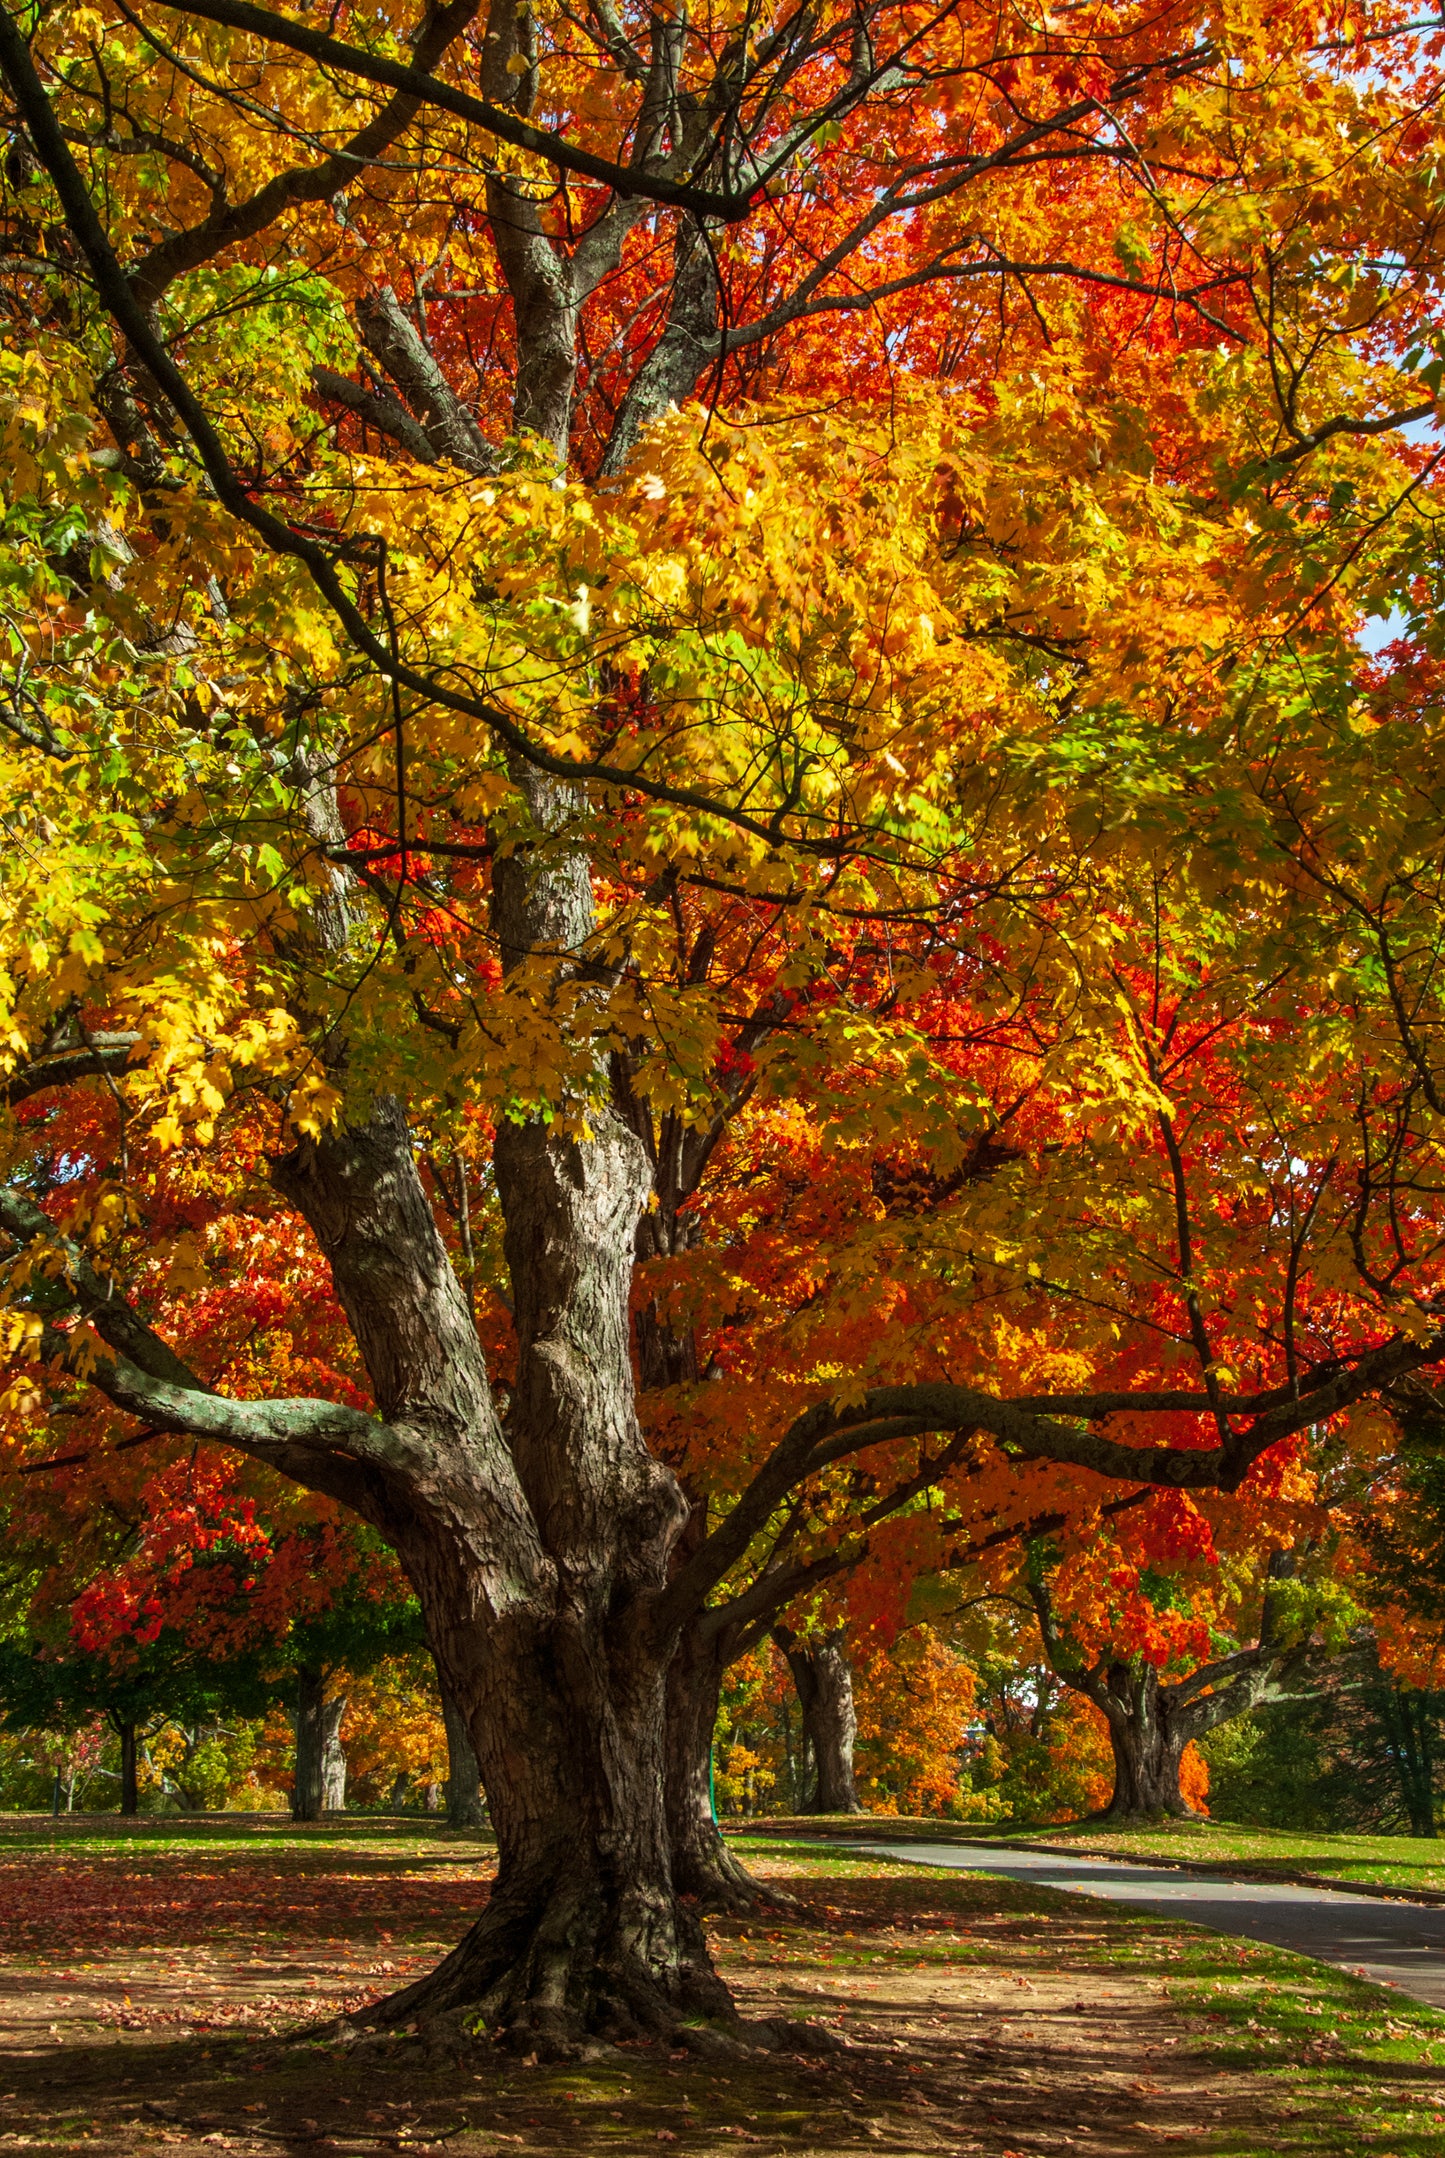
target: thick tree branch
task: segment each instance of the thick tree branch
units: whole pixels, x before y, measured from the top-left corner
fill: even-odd
[[[383,1424],[345,1405],[310,1399],[246,1402],[215,1394],[139,1315],[111,1278],[98,1272],[78,1245],[59,1233],[40,1208],[22,1194],[0,1186],[0,1227],[22,1248],[52,1246],[64,1260],[64,1274],[54,1280],[55,1300],[86,1322],[115,1355],[98,1357],[53,1321],[52,1301],[42,1294],[34,1299],[49,1319],[39,1342],[41,1356],[83,1377],[120,1408],[144,1419],[147,1437],[166,1431],[184,1432],[253,1454],[295,1481],[339,1500],[385,1531],[390,1521],[384,1471],[400,1464],[404,1441]]]
[[[418,462],[430,465],[439,462],[439,454],[421,423],[390,393],[369,390],[362,385],[329,369],[317,367],[312,374],[312,381],[318,395],[349,410],[375,431],[390,437]]]
[[[557,168],[606,185],[618,195],[675,206],[731,221],[748,214],[754,192],[721,193],[601,158],[545,130],[531,126],[514,113],[447,84],[428,71],[364,51],[302,23],[241,0],[161,0],[181,14],[215,22],[295,50],[323,64],[397,92],[414,107],[427,103],[480,127],[503,141],[539,156]]]
[[[140,1036],[132,1034],[114,1037],[93,1037],[87,1046],[45,1056],[18,1069],[0,1084],[0,1098],[12,1106],[50,1088],[67,1086],[81,1079],[124,1071]]]
[[[167,1343],[139,1315],[111,1277],[98,1272],[80,1246],[65,1236],[31,1199],[9,1187],[0,1187],[0,1227],[21,1248],[52,1247],[63,1260],[64,1274],[56,1282],[59,1297],[69,1309],[88,1322],[102,1340],[147,1379],[187,1393],[209,1394],[203,1383]]]
[[[497,473],[500,461],[471,414],[445,378],[443,371],[390,286],[384,286],[358,303],[357,318],[365,344],[392,379],[419,420],[421,430],[434,458],[445,457],[476,477]]]
[[[270,1458],[277,1450],[339,1451],[383,1465],[398,1460],[401,1451],[395,1434],[377,1420],[346,1405],[310,1398],[251,1401],[222,1396],[193,1385],[183,1386],[152,1376],[120,1356],[113,1363],[101,1360],[90,1369],[90,1378],[116,1405],[152,1422]]]
[[[275,175],[247,199],[233,204],[218,195],[211,211],[199,224],[167,236],[150,249],[132,272],[136,289],[153,305],[175,278],[263,231],[298,204],[328,201],[389,150],[416,118],[419,100],[402,92],[389,99],[339,150],[312,165],[295,167]],[[416,50],[424,70],[439,59],[476,14],[477,0],[449,0],[447,5],[429,6],[417,33]]]
[[[873,1389],[859,1403],[840,1409],[822,1403],[798,1417],[733,1508],[669,1586],[662,1621],[681,1625],[742,1557],[790,1490],[837,1460],[892,1439],[937,1431],[982,1432],[994,1438],[1009,1458],[1078,1467],[1114,1481],[1173,1489],[1236,1489],[1260,1455],[1284,1437],[1338,1413],[1367,1394],[1445,1356],[1445,1334],[1417,1343],[1399,1337],[1303,1390],[1236,1397],[1235,1413],[1250,1420],[1248,1430],[1232,1432],[1227,1445],[1193,1448],[1125,1445],[1084,1426],[1061,1422],[1049,1409],[1102,1419],[1125,1405],[1135,1410],[1184,1409],[1212,1419],[1216,1407],[1207,1393],[1093,1397],[1111,1405],[1097,1408],[1088,1397],[1033,1397],[1025,1404],[942,1382]]]

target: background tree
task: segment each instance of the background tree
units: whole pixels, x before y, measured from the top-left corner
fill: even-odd
[[[1211,1810],[1221,1819],[1288,1829],[1438,1835],[1444,1705],[1440,1693],[1406,1684],[1381,1667],[1373,1646],[1367,1639],[1340,1661],[1336,1686],[1311,1698],[1278,1705],[1265,1704],[1238,1724],[1224,1727],[1206,1741],[1211,1773]]]
[[[854,1813],[862,1810],[855,1785],[853,1756],[857,1733],[852,1674],[846,1654],[844,1629],[837,1627],[801,1636],[788,1626],[774,1627],[771,1637],[784,1657],[795,1685],[814,1786],[803,1810],[821,1814]]]
[[[1305,1698],[1328,1689],[1334,1677],[1329,1658],[1345,1645],[1354,1608],[1330,1584],[1301,1580],[1295,1553],[1276,1550],[1266,1557],[1252,1638],[1238,1640],[1240,1617],[1233,1618],[1236,1646],[1223,1635],[1230,1604],[1238,1610],[1250,1593],[1237,1579],[1218,1600],[1150,1568],[1137,1570],[1133,1584],[1116,1568],[1112,1596],[1106,1594],[1090,1609],[1082,1627],[1091,1643],[1085,1650],[1060,1618],[1046,1569],[1036,1563],[1028,1584],[1046,1657],[1055,1676],[1090,1701],[1106,1721],[1114,1764],[1113,1788],[1104,1814],[1124,1821],[1195,1812],[1180,1784],[1186,1749],[1264,1702]]]
[[[101,1714],[119,1741],[119,1811],[131,1817],[139,1812],[139,1757],[142,1744],[171,1721],[196,1723],[230,1714],[257,1714],[264,1705],[266,1690],[253,1669],[238,1668],[235,1663],[209,1664],[202,1656],[188,1655],[182,1642],[159,1637],[140,1652],[116,1655],[71,1649],[49,1653],[11,1641],[0,1645],[0,1715],[9,1728],[75,1729]]]

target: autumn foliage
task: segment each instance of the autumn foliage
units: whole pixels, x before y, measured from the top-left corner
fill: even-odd
[[[747,1806],[799,1775],[773,1627],[847,1640],[870,1804],[985,1812],[1003,1784],[1078,1813],[1102,1796],[1098,1726],[1028,1672],[1034,1649],[1117,1728],[1131,1688],[1171,1699],[1322,1655],[1360,1623],[1364,1539],[1345,1522],[1442,1360],[1439,509],[1441,35],[1398,6],[1105,7],[1082,19],[875,0],[768,15],[457,4],[390,15],[100,4],[0,26],[11,155],[5,167],[0,934],[6,1497],[29,1567],[14,1626],[45,1656],[138,1657],[174,1642],[273,1679],[294,1642],[347,1610],[410,1611],[486,1778],[503,1855],[495,1903],[436,1979],[384,2013],[464,2009],[545,2050],[732,2016],[696,1922],[696,1897],[748,1895],[704,1811],[709,1738],[724,1704],[723,1799]],[[367,1778],[434,1776],[437,1726],[416,1673],[334,1648]],[[944,1616],[947,1602],[1013,1612],[1013,1679]]]

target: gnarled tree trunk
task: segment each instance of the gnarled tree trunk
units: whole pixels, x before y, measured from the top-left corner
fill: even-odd
[[[1276,1552],[1270,1559],[1262,1594],[1258,1641],[1166,1684],[1155,1667],[1140,1660],[1124,1661],[1102,1657],[1088,1665],[1074,1652],[1055,1621],[1049,1589],[1041,1583],[1030,1584],[1045,1654],[1056,1677],[1094,1703],[1106,1720],[1113,1752],[1115,1783],[1104,1818],[1119,1820],[1155,1817],[1199,1818],[1179,1788],[1181,1766],[1186,1745],[1266,1700],[1295,1697],[1286,1690],[1303,1685],[1307,1692],[1317,1692],[1323,1680],[1308,1643],[1289,1641],[1280,1631],[1276,1583],[1288,1577],[1294,1564],[1289,1552]]]
[[[858,1813],[863,1810],[855,1787],[854,1760],[857,1726],[851,1671],[844,1652],[841,1628],[817,1637],[802,1637],[783,1625],[773,1630],[773,1638],[787,1659],[798,1696],[804,1730],[812,1752],[816,1783],[807,1811],[823,1814]]]
[[[499,1844],[499,1875],[484,1914],[436,1972],[375,2012],[386,2022],[466,2006],[527,2050],[569,2051],[586,2035],[672,2029],[687,2014],[730,2014],[730,2000],[709,1965],[697,1916],[675,1893],[664,1797],[664,1692],[674,1639],[654,1619],[684,1507],[674,1478],[647,1453],[635,1419],[626,1314],[635,1221],[650,1180],[641,1145],[605,1112],[592,1111],[589,1135],[540,1124],[502,1127],[494,1152],[518,1335],[517,1377],[505,1431],[496,1413],[471,1315],[425,1199],[399,1104],[379,1102],[368,1124],[308,1142],[274,1172],[319,1237],[371,1374],[389,1440],[349,1496],[391,1538],[417,1590],[445,1689],[468,1721]],[[566,940],[568,892],[556,875],[540,879],[529,938]]]
[[[1171,1689],[1161,1686],[1157,1669],[1151,1665],[1110,1665],[1105,1682],[1096,1698],[1106,1717],[1114,1760],[1114,1789],[1104,1818],[1123,1821],[1166,1815],[1181,1818],[1200,1817],[1181,1792],[1180,1776],[1183,1753],[1191,1735],[1190,1719],[1172,1713]]]

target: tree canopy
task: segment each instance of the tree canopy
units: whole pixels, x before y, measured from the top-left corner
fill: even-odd
[[[481,2005],[527,2046],[728,2011],[678,1887],[722,1665],[830,1583],[894,1583],[1150,1499],[1186,1545],[1209,1494],[1266,1499],[1323,1427],[1358,1449],[1441,1359],[1438,501],[1440,38],[1398,7],[1111,8],[1083,17],[879,4],[752,11],[450,4],[398,23],[356,7],[318,23],[233,0],[105,5],[0,21],[4,84],[4,862],[0,862],[9,1436],[54,1461],[54,1413],[79,1419],[93,1454],[217,1443],[351,1510],[395,1548],[482,1763],[503,1857],[489,1912],[438,1975],[387,2013]],[[1361,624],[1389,616],[1401,640],[1370,661]]]

